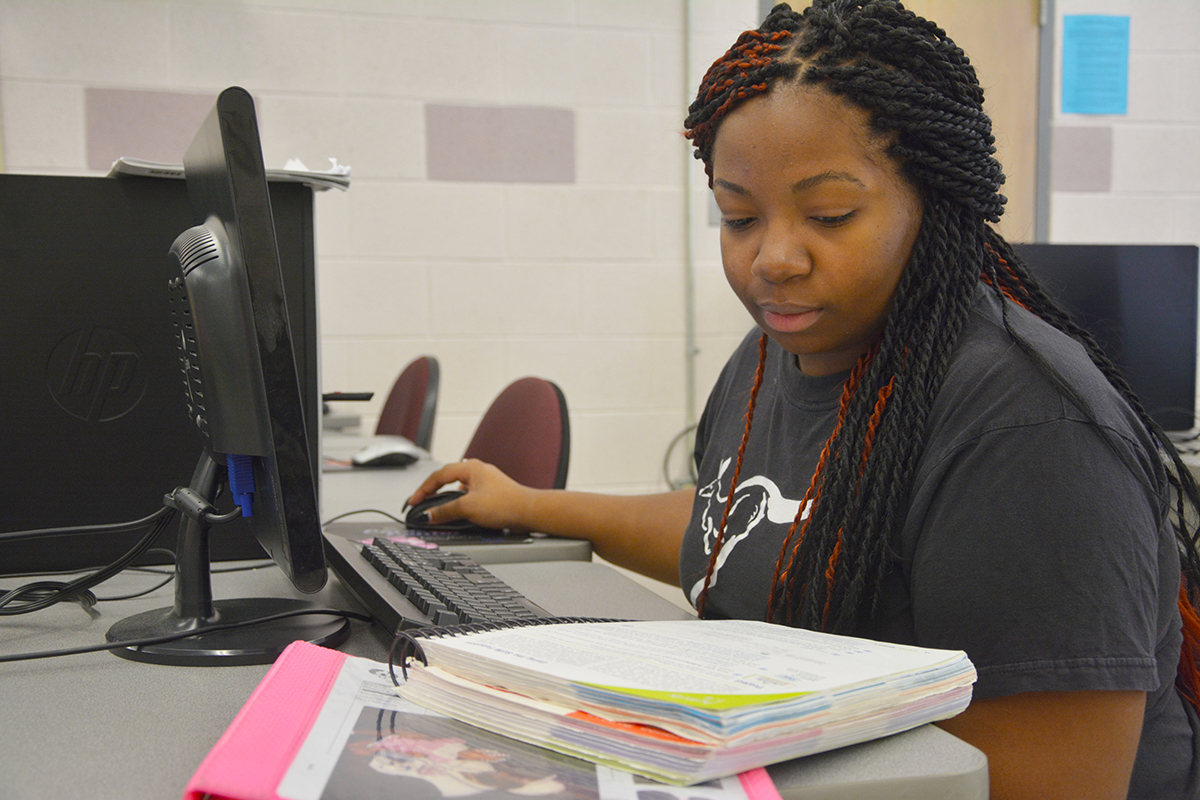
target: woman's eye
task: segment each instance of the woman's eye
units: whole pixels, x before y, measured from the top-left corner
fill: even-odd
[[[819,224],[826,227],[837,227],[846,224],[854,217],[856,212],[852,211],[846,214],[838,216],[815,216],[811,218]]]
[[[752,217],[743,217],[741,218],[722,218],[722,225],[727,228],[736,231],[744,230],[754,223],[756,218]]]

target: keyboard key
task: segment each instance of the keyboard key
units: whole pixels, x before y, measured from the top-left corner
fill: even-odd
[[[377,539],[362,548],[363,558],[419,610],[428,617],[428,625],[445,626],[482,622],[502,623],[506,621],[524,620],[547,616],[545,611],[533,604],[468,556],[381,539]],[[422,624],[421,620],[409,620],[410,624]]]

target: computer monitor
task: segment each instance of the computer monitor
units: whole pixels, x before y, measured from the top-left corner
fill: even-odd
[[[1167,432],[1187,432],[1196,427],[1198,246],[1190,245],[1132,245],[1018,244],[1014,248],[1048,293],[1065,306],[1077,323],[1090,332],[1106,355],[1117,365],[1151,417]]]
[[[188,410],[204,448],[189,486],[176,491],[173,504],[182,511],[213,503],[226,487],[258,541],[300,591],[316,592],[325,584],[326,570],[312,451],[293,350],[274,227],[253,101],[245,90],[235,86],[222,92],[183,158],[188,192],[201,224],[180,233],[169,254],[180,270],[171,288]],[[136,660],[175,664],[261,663],[273,660],[290,642],[300,639],[335,646],[349,633],[346,618],[305,612],[317,610],[298,600],[282,598],[212,600],[207,540],[212,516],[194,512],[182,523],[176,563],[176,600],[173,607],[128,617],[109,629],[108,640],[115,643],[192,631],[197,635],[171,642],[116,649],[117,655]],[[246,627],[229,627],[270,617],[274,620]]]

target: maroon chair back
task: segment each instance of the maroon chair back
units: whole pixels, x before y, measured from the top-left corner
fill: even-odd
[[[375,432],[378,435],[396,435],[405,437],[420,447],[429,450],[431,444],[436,410],[439,380],[439,367],[436,358],[429,356],[422,356],[409,363],[394,382],[380,415]]]
[[[535,377],[524,377],[510,384],[497,396],[485,413],[464,453],[464,458],[476,458],[495,465],[518,483],[535,488],[565,488],[570,448],[569,418],[565,398],[558,386],[551,381]]]

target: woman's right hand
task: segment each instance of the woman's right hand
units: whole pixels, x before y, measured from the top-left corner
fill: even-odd
[[[535,490],[517,483],[495,466],[476,459],[465,459],[442,467],[429,475],[408,500],[409,506],[414,506],[435,493],[443,486],[458,482],[465,495],[432,508],[428,512],[430,522],[435,524],[464,519],[483,527],[526,533],[531,529],[525,521],[525,512],[531,495]]]
[[[409,499],[410,504],[419,503],[449,484],[459,483],[465,494],[429,510],[429,521],[435,525],[463,518],[483,527],[523,533],[534,532],[590,541],[596,554],[608,562],[678,586],[680,545],[691,514],[695,491],[691,488],[647,495],[616,495],[558,489],[534,489],[515,482],[494,465],[471,459],[446,465],[432,473]]]

